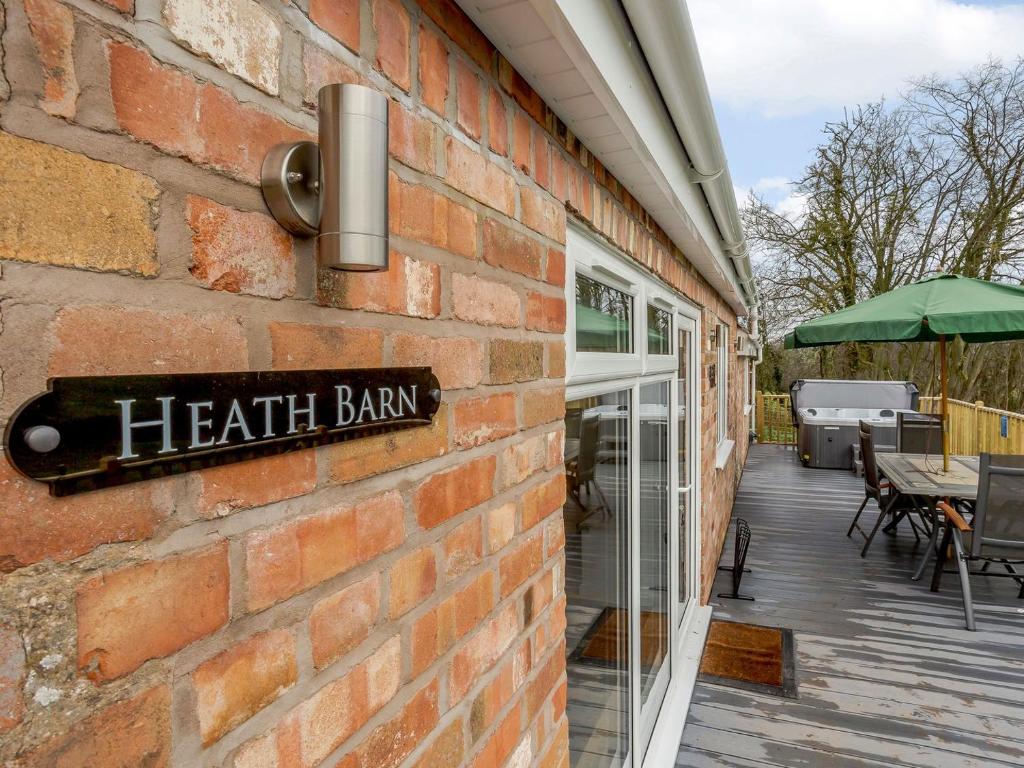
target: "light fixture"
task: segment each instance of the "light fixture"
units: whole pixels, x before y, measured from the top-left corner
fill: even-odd
[[[320,89],[318,97],[319,145],[307,141],[275,145],[265,157],[261,177],[263,194],[269,209],[281,226],[300,237],[317,236],[319,260],[322,266],[345,271],[380,271],[388,269],[388,98],[381,93],[361,85],[329,84]]]

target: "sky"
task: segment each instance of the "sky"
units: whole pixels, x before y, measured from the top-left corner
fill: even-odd
[[[799,177],[811,158],[825,122],[841,117],[844,107],[885,99],[897,100],[910,80],[928,75],[953,76],[995,57],[1008,61],[1024,55],[1024,1],[988,0],[961,1],[945,0],[687,0],[737,196],[742,202],[751,188],[783,212],[798,213],[801,200],[791,192],[790,181]]]

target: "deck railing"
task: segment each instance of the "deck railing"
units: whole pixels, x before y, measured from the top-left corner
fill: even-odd
[[[974,403],[949,399],[950,437],[950,452],[955,455],[977,455],[983,452],[999,454],[1024,454],[1024,415],[985,406],[980,400]],[[797,441],[792,422],[789,395],[757,392],[755,427],[759,442],[793,445]],[[942,403],[938,397],[921,397],[919,408],[924,413],[938,413]]]

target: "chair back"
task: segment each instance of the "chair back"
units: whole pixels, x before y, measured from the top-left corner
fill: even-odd
[[[583,417],[580,424],[580,437],[577,476],[580,483],[594,479],[594,470],[596,463],[599,438],[599,419],[597,415]]]
[[[875,456],[872,424],[862,421],[859,424],[859,436],[862,460],[864,469],[864,480],[866,491],[876,497],[880,492],[880,480]]]
[[[903,453],[926,454],[942,454],[943,450],[941,417],[929,414],[897,412],[897,451]]]
[[[1024,559],[1024,455],[996,455],[984,453],[980,456],[979,477],[979,491],[973,525],[971,552],[972,556],[1002,556],[1012,559]]]

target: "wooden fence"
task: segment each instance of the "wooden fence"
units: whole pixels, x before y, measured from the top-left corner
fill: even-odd
[[[999,454],[1024,454],[1024,415],[987,407],[980,401],[973,403],[957,400],[949,400],[950,436],[950,452],[955,455],[977,455],[983,452]],[[796,443],[796,432],[792,425],[789,395],[758,392],[756,396],[756,410],[755,427],[759,442],[792,445]],[[920,411],[927,413],[938,413],[941,407],[940,398],[923,396],[920,400]]]

